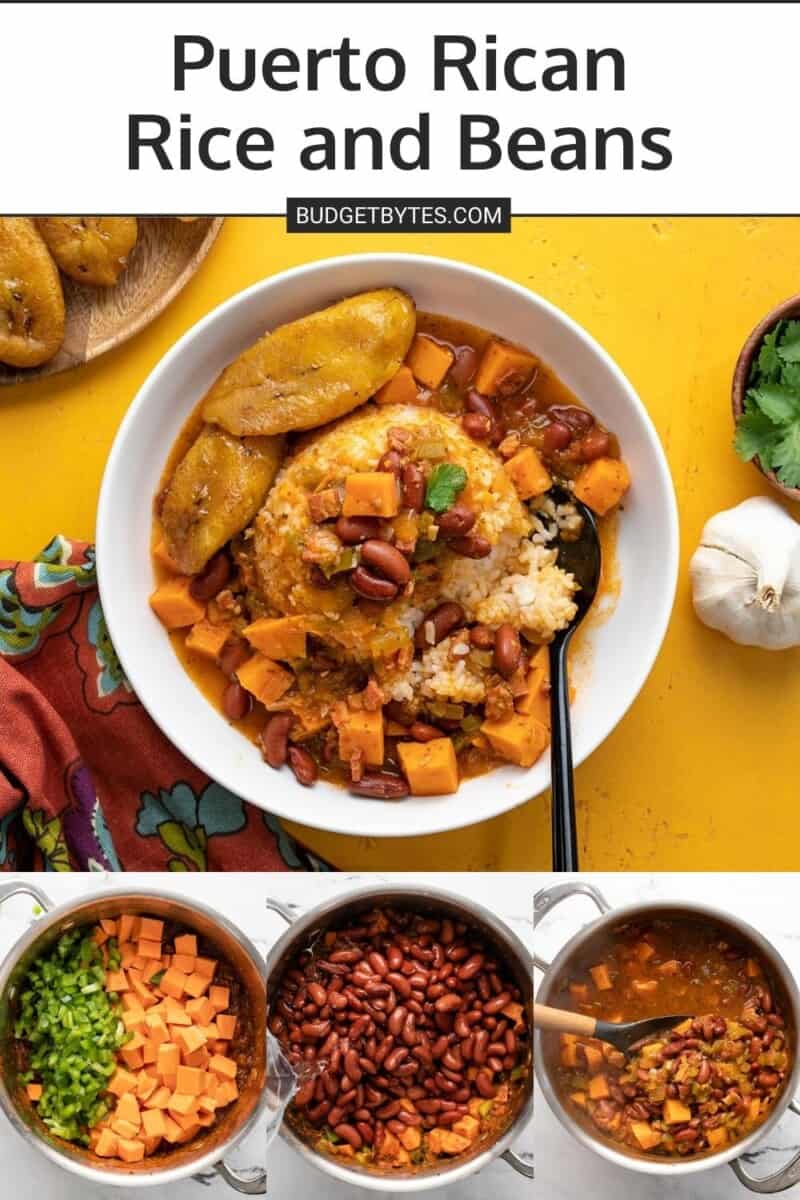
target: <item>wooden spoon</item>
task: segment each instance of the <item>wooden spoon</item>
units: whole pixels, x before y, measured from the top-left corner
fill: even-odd
[[[655,1034],[670,1030],[693,1014],[664,1015],[626,1023],[611,1023],[582,1014],[553,1008],[539,1004],[534,1004],[534,1028],[573,1034],[583,1037],[592,1037],[611,1044],[626,1054],[637,1042],[653,1038]]]

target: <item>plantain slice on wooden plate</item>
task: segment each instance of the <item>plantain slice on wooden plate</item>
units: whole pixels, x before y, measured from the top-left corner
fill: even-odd
[[[257,341],[224,370],[206,397],[202,410],[205,419],[237,435],[268,435],[313,428],[337,418],[363,404],[394,375],[404,359],[415,331],[415,305],[409,296],[394,287],[360,293],[280,327]]]
[[[106,287],[114,285],[127,265],[128,257],[136,243],[138,235],[138,223],[136,217],[102,217],[67,216],[37,218],[37,226],[57,264],[66,275],[80,283]]]
[[[20,217],[0,217],[0,361],[15,367],[35,367],[51,359],[59,350],[64,340],[65,324],[65,305],[59,273],[45,243],[31,219]]]
[[[215,552],[246,527],[259,510],[273,482],[283,455],[283,437],[236,438],[217,428],[205,426],[177,466],[162,495],[160,517],[166,547],[170,556],[183,573],[192,574],[199,572]]]

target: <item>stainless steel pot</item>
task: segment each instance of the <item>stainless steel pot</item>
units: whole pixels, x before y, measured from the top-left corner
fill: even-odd
[[[0,1106],[21,1136],[57,1165],[98,1184],[133,1187],[164,1186],[190,1176],[214,1170],[236,1191],[251,1195],[266,1193],[266,1171],[260,1167],[249,1172],[238,1171],[225,1162],[230,1151],[254,1128],[266,1107],[266,981],[263,958],[251,941],[231,923],[210,908],[187,899],[145,889],[108,891],[55,907],[47,895],[37,886],[21,881],[0,885],[0,904],[17,893],[28,894],[46,913],[31,924],[0,965]],[[140,913],[178,922],[211,941],[238,974],[248,994],[251,1009],[254,1064],[249,1081],[236,1102],[205,1135],[138,1164],[124,1164],[98,1158],[89,1151],[52,1136],[17,1086],[13,1028],[20,987],[28,968],[65,931],[79,925],[92,924],[102,917],[112,918],[125,912]]]
[[[552,1000],[562,979],[597,945],[606,945],[609,932],[630,919],[676,916],[701,917],[731,932],[737,940],[751,946],[754,954],[766,965],[771,982],[787,1018],[787,1027],[793,1039],[794,1061],[790,1075],[769,1117],[754,1131],[727,1149],[686,1160],[660,1160],[607,1140],[588,1122],[583,1124],[563,1105],[555,1080],[558,1056],[558,1035],[535,1030],[534,1047],[536,1077],[551,1109],[570,1134],[589,1149],[620,1166],[652,1175],[683,1176],[728,1163],[740,1181],[751,1191],[767,1194],[785,1190],[800,1180],[800,1152],[782,1169],[760,1180],[748,1175],[744,1165],[748,1153],[769,1133],[789,1108],[800,1116],[800,1106],[794,1099],[800,1080],[800,1059],[797,1054],[797,1036],[800,1025],[800,993],[785,960],[759,932],[735,916],[711,907],[682,901],[633,903],[614,910],[596,887],[576,880],[540,890],[534,897],[534,928],[561,902],[576,895],[586,896],[593,902],[600,914],[568,941],[551,964],[534,955],[534,966],[544,974],[537,991],[537,1001],[546,1004]]]
[[[270,951],[267,962],[268,1002],[287,964],[307,944],[310,933],[329,928],[333,923],[368,910],[376,905],[401,905],[427,914],[446,915],[469,924],[492,944],[508,966],[522,992],[529,1014],[532,1019],[533,985],[532,956],[517,935],[487,909],[456,894],[428,886],[384,884],[371,886],[331,898],[304,913],[298,913],[276,900],[267,900],[267,906],[284,918],[290,926]],[[353,1186],[396,1194],[417,1192],[457,1182],[480,1170],[498,1156],[526,1178],[533,1179],[533,1165],[513,1152],[511,1144],[531,1118],[533,1109],[532,1080],[529,1076],[528,1084],[506,1130],[493,1144],[477,1153],[413,1172],[345,1165],[330,1156],[318,1153],[298,1137],[285,1119],[281,1129],[281,1136],[295,1151],[322,1171]]]

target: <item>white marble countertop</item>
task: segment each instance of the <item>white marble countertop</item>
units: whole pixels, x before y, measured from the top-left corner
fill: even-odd
[[[403,880],[401,875],[286,874],[276,875],[184,875],[166,880],[148,875],[38,875],[33,881],[59,903],[106,888],[147,887],[187,895],[219,909],[246,932],[266,953],[286,928],[283,919],[266,909],[267,896],[302,909],[335,895],[373,882]],[[123,1193],[110,1186],[94,1186],[54,1166],[23,1141],[0,1114],[0,1160],[14,1178],[14,1200],[83,1200],[87,1196],[118,1200]],[[429,876],[432,885],[466,895],[501,915],[532,949],[532,876],[520,874],[484,875],[472,873]],[[311,1195],[321,1200],[363,1200],[373,1193],[334,1181],[302,1160],[280,1139],[273,1141],[268,1152],[268,1195],[279,1199]],[[506,1164],[498,1161],[460,1185],[436,1189],[437,1200],[511,1200],[531,1185]],[[190,1200],[202,1197],[217,1200],[234,1195],[220,1179],[214,1179],[203,1188],[191,1179],[169,1187],[150,1187],[145,1194],[153,1200]],[[32,918],[32,902],[19,896],[0,909],[0,959],[4,956]],[[263,1153],[264,1131],[248,1139],[234,1159],[235,1165],[252,1165]],[[531,1125],[522,1134],[514,1150],[528,1158],[533,1152],[533,1131]],[[405,876],[408,881],[420,882],[420,876]],[[0,883],[10,882],[13,876],[1,876]]]
[[[574,1140],[557,1120],[537,1086],[535,1097],[535,1195],[546,1200],[571,1200],[586,1195],[595,1200],[733,1200],[748,1194],[725,1164],[673,1181],[663,1176],[652,1177],[613,1165]],[[597,887],[613,906],[649,899],[672,899],[705,903],[742,918],[768,938],[800,980],[800,927],[796,916],[800,907],[800,877],[791,875],[664,874],[658,875],[612,874],[582,876]],[[538,925],[535,934],[536,956],[549,962],[570,936],[597,914],[590,899],[579,897],[566,900]],[[800,1148],[800,1118],[788,1111],[746,1162],[749,1174],[762,1177],[782,1167]],[[532,876],[534,892],[555,882],[552,876]],[[541,977],[537,970],[535,977],[536,985]]]

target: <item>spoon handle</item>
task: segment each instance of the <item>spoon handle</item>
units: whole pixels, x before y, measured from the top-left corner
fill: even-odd
[[[543,1005],[534,1003],[533,1019],[535,1028],[559,1032],[570,1033],[587,1037],[594,1037],[597,1026],[596,1019],[582,1014],[553,1008]]]
[[[567,670],[567,651],[569,638],[557,638],[550,644],[551,728],[551,772],[553,871],[558,872],[573,872],[578,870],[578,845],[576,828],[570,716]]]

